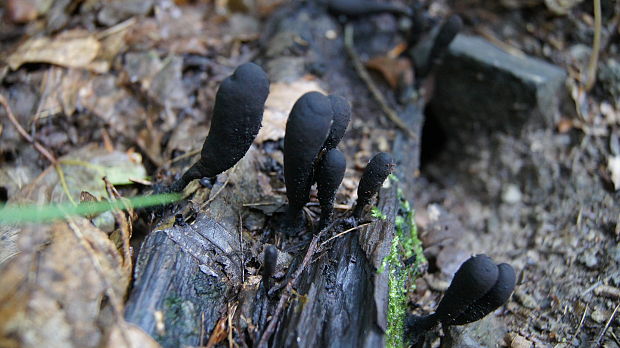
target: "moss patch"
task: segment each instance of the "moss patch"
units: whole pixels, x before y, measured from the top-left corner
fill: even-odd
[[[398,348],[403,347],[404,323],[407,311],[407,290],[415,291],[415,280],[421,273],[427,261],[424,256],[421,242],[418,237],[416,225],[414,219],[414,213],[409,203],[403,196],[402,191],[398,188],[398,196],[400,207],[395,222],[395,234],[389,255],[384,259],[379,273],[388,270],[388,310],[387,317],[388,327],[386,333],[386,347]]]

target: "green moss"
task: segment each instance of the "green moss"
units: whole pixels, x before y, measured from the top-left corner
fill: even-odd
[[[388,217],[380,211],[379,208],[373,206],[371,209],[371,215],[372,217],[377,219],[384,220]]]
[[[389,255],[383,261],[380,272],[388,270],[388,311],[387,315],[388,327],[386,333],[386,347],[398,348],[403,347],[404,323],[407,312],[407,290],[415,291],[415,280],[422,272],[424,266],[427,262],[423,254],[422,244],[417,235],[417,227],[414,220],[414,213],[408,201],[403,198],[402,190],[398,189],[398,196],[400,208],[395,220],[395,234]]]

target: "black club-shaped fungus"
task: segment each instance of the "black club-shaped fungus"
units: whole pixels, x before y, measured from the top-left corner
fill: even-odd
[[[373,157],[368,164],[361,178],[357,191],[358,199],[352,216],[356,219],[360,219],[365,207],[378,192],[386,178],[391,174],[395,165],[392,158],[389,154],[381,152]]]
[[[276,247],[272,245],[268,245],[264,251],[264,255],[262,276],[263,284],[267,293],[271,286],[271,278],[274,274],[276,269],[278,254]]]
[[[342,181],[346,167],[346,159],[342,152],[337,149],[332,149],[323,156],[320,162],[316,175],[318,195],[317,194],[321,209],[321,215],[318,227],[319,230],[327,226],[331,220],[333,215],[333,209],[336,193]]]
[[[255,138],[261,126],[265,101],[269,92],[269,81],[267,75],[257,64],[247,63],[238,67],[233,74],[222,82],[217,92],[209,134],[204,143],[201,153],[201,158],[189,169],[185,172],[181,179],[174,183],[171,190],[180,193],[191,180],[206,177],[213,177],[234,166],[247,152]]]
[[[499,271],[497,265],[486,255],[482,254],[471,257],[463,263],[455,274],[453,279],[449,287],[444,295],[435,312],[439,321],[447,322],[459,316],[472,304],[484,296],[495,284],[499,275]]]
[[[329,133],[332,124],[333,114],[332,106],[328,97],[318,92],[308,92],[298,99],[290,113],[286,126],[284,145],[284,172],[286,191],[289,203],[286,219],[285,233],[290,234],[295,234],[299,232],[303,223],[302,209],[309,199],[309,193],[313,180],[313,169],[318,155]]]
[[[509,265],[504,263],[497,266],[489,256],[481,254],[472,257],[462,264],[456,273],[448,289],[439,304],[435,313],[424,316],[410,315],[406,321],[406,335],[408,340],[415,344],[419,341],[423,334],[433,328],[440,322],[445,326],[454,325],[464,325],[479,320],[505,303],[512,293],[516,284],[516,275],[514,269]]]
[[[461,30],[463,25],[461,18],[457,15],[451,15],[441,26],[431,48],[426,66],[426,67],[417,72],[419,76],[426,76],[433,66],[437,64],[441,58],[445,53],[453,40]]]
[[[516,284],[516,275],[514,269],[508,264],[503,263],[497,266],[499,271],[498,279],[493,287],[482,297],[463,310],[462,314],[457,317],[442,321],[444,325],[464,325],[481,319],[485,316],[501,306],[508,300],[513,291]]]
[[[335,148],[340,142],[344,135],[351,118],[351,108],[347,100],[341,96],[330,95],[329,97],[333,112],[333,122],[328,136],[323,146],[324,149],[328,151]]]

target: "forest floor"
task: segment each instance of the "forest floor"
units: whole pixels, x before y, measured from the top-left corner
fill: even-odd
[[[419,1],[432,17],[444,18],[456,12],[464,19],[466,33],[480,35],[511,54],[536,56],[567,71],[567,96],[556,125],[545,127],[533,123],[513,132],[494,132],[491,136],[473,137],[464,143],[441,137],[447,132],[429,121],[423,132],[422,164],[415,189],[416,218],[429,260],[429,273],[417,281],[417,290],[410,295],[413,309],[422,311],[434,308],[455,269],[473,253],[486,253],[499,262],[509,262],[518,272],[518,285],[509,303],[477,326],[496,324],[505,339],[494,344],[511,347],[620,347],[620,153],[620,3],[602,0],[601,46],[594,88],[585,88],[595,29],[592,1],[492,0]],[[0,12],[0,68],[0,94],[6,98],[17,120],[9,121],[5,108],[0,108],[0,197],[3,202],[66,202],[65,191],[78,200],[84,190],[95,196],[105,196],[107,188],[84,173],[84,160],[104,166],[112,184],[126,184],[121,191],[126,197],[145,192],[153,182],[169,180],[178,169],[174,163],[196,154],[208,131],[209,115],[218,85],[235,67],[260,55],[262,25],[284,0],[189,1],[185,0],[118,1],[105,5],[95,1],[6,0]],[[338,200],[341,210],[351,207],[361,171],[373,151],[388,151],[396,130],[384,120],[354,119],[344,142],[350,164]],[[318,86],[311,77],[291,91],[287,85],[271,85],[278,96],[270,105],[258,143],[274,144],[282,135],[285,116],[297,96]],[[62,166],[69,185],[65,189],[58,178],[46,179],[50,162],[16,130],[17,122],[57,159],[72,159]],[[136,249],[149,227],[147,221],[136,221],[132,243]],[[114,230],[114,222],[103,218],[98,228]],[[282,185],[273,188],[267,179],[265,189],[282,196]],[[424,138],[440,138],[427,148]],[[277,166],[282,160],[276,153],[271,160]]]

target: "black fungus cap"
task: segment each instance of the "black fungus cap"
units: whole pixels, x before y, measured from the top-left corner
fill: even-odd
[[[276,269],[278,254],[276,247],[272,245],[267,245],[264,250],[264,257],[263,264],[262,277],[263,283],[267,291],[269,290],[271,277],[274,275]]]
[[[508,300],[513,291],[516,284],[516,275],[514,269],[505,262],[497,266],[499,272],[497,280],[493,287],[483,296],[468,306],[459,316],[443,321],[443,325],[464,325],[481,319],[485,316],[501,306]]]
[[[497,266],[489,256],[481,254],[470,258],[462,264],[456,273],[449,287],[443,297],[437,308],[436,313],[438,320],[442,322],[449,322],[458,317],[474,303],[485,295],[496,283],[499,275],[499,271]]]
[[[317,194],[321,209],[321,217],[319,225],[319,230],[327,225],[330,221],[333,215],[333,209],[336,193],[343,179],[346,168],[346,159],[343,153],[337,149],[331,149],[323,156],[319,164],[317,172],[315,176],[316,177],[318,194]]]
[[[289,216],[296,216],[308,201],[310,188],[312,184],[314,163],[329,133],[331,127],[333,116],[332,106],[328,97],[318,92],[308,92],[298,99],[290,113],[286,126],[284,145],[284,171],[286,190],[289,203]]]
[[[269,92],[269,81],[267,75],[257,64],[247,63],[238,67],[233,74],[224,80],[217,91],[209,133],[203,145],[200,158],[170,189],[177,192],[182,190],[191,180],[206,177],[213,177],[235,165],[247,152],[255,138],[261,126],[265,102]]]
[[[351,118],[351,108],[347,100],[342,97],[334,95],[328,95],[332,107],[333,113],[333,122],[328,136],[322,148],[328,151],[329,150],[334,149],[339,144],[345,133]]]
[[[503,263],[498,266],[488,256],[481,254],[470,258],[462,264],[456,273],[449,287],[434,313],[424,316],[409,315],[405,322],[405,338],[415,345],[425,333],[433,328],[440,322],[445,326],[454,325],[464,325],[481,319],[502,305],[508,300],[516,285],[516,275],[514,270],[510,265]]]
[[[386,178],[391,174],[395,164],[391,156],[387,153],[381,152],[373,157],[368,164],[361,178],[357,191],[358,198],[356,206],[352,215],[358,220],[361,216],[364,208],[378,192]]]
[[[214,176],[230,168],[244,156],[254,140],[261,126],[265,102],[269,92],[269,83],[267,75],[257,64],[247,63],[237,68],[233,74],[222,82],[217,92],[209,134],[206,139],[201,152],[202,161],[206,164],[203,176],[209,177]]]
[[[437,65],[441,58],[448,49],[451,43],[462,29],[463,25],[461,18],[457,15],[452,15],[442,24],[430,50],[427,63],[423,69],[421,69],[417,72],[419,76],[426,76],[435,65]]]

